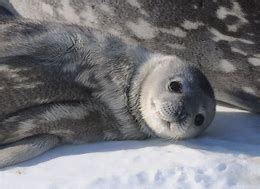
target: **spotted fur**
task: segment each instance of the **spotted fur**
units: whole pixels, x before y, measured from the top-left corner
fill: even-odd
[[[176,139],[187,138],[196,136],[208,127],[214,116],[215,110],[214,94],[208,81],[197,68],[185,64],[178,57],[149,52],[144,48],[135,44],[127,43],[119,37],[88,27],[84,27],[73,24],[65,24],[53,22],[39,22],[23,19],[8,17],[1,17],[0,22],[0,136],[0,167],[11,165],[34,157],[60,144],[69,143],[77,144],[105,140],[122,140],[143,139],[153,136],[165,136]],[[193,100],[196,105],[186,104],[191,110],[189,116],[190,124],[185,123],[187,128],[178,133],[174,124],[172,130],[163,129],[163,135],[158,135],[157,129],[150,128],[146,118],[142,117],[144,111],[141,103],[140,96],[146,97],[140,93],[146,80],[156,67],[168,70],[168,76],[162,76],[167,73],[161,70],[160,74],[163,81],[174,75],[176,70],[185,76],[194,87],[200,99]],[[204,111],[206,121],[202,128],[193,126],[193,119],[201,108],[201,103],[208,108]],[[198,97],[192,91],[187,93],[187,99]],[[186,94],[176,96],[184,101],[186,98]],[[160,129],[165,127],[159,124],[155,124]],[[187,85],[187,92],[193,87]],[[144,94],[150,94],[145,89]],[[150,90],[155,90],[149,85]]]
[[[256,0],[232,0],[228,1],[212,0],[164,0],[160,1],[150,0],[128,0],[124,1],[110,0],[52,0],[54,1],[41,0],[36,2],[32,0],[16,1],[1,0],[4,5],[16,15],[19,14],[24,17],[33,19],[56,20],[64,22],[71,22],[104,30],[126,39],[140,43],[151,51],[177,55],[187,62],[195,64],[207,75],[215,91],[216,97],[219,102],[224,102],[254,112],[260,112],[260,68],[259,70],[260,60],[260,36],[259,32],[260,28],[260,3]],[[74,69],[70,67],[63,69]],[[247,87],[246,91],[242,87]]]
[[[23,19],[3,16],[0,20],[0,107],[0,167],[11,165],[34,157],[60,144],[69,143],[77,144],[105,140],[121,140],[144,139],[152,136],[165,136],[176,139],[187,138],[196,136],[208,127],[214,116],[215,110],[214,94],[208,81],[198,69],[192,66],[188,66],[180,59],[175,56],[170,56],[151,52],[144,48],[113,35],[93,28],[70,24],[65,24],[54,22],[39,22]],[[185,104],[189,110],[189,122],[185,122],[187,128],[177,132],[177,126],[173,125],[171,130],[153,121],[152,115],[148,124],[143,112],[146,107],[142,106],[141,97],[145,99],[148,90],[142,91],[143,85],[147,85],[150,90],[155,90],[150,84],[143,84],[151,73],[157,74],[154,70],[160,70],[159,74],[163,76],[162,81],[171,79],[176,73],[184,74],[183,83],[192,83],[184,86],[188,92],[177,96],[177,104],[170,101],[173,111],[179,107],[179,101],[192,100]],[[203,111],[206,120],[202,127],[195,127],[193,119],[199,111]],[[156,125],[156,129],[149,126],[150,123]],[[172,100],[171,95],[167,93],[168,99]],[[158,130],[163,130],[162,134],[158,135]],[[202,106],[206,106],[208,110],[204,110]],[[158,85],[159,89],[166,87]],[[176,115],[171,111],[171,116]],[[156,81],[159,78],[153,77]]]

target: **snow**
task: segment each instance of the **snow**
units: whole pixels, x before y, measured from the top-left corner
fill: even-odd
[[[151,189],[156,188],[184,189],[193,188],[205,189],[236,188],[242,188],[251,189],[258,188],[260,184],[260,116],[243,111],[222,107],[218,107],[218,112],[214,121],[210,127],[203,135],[198,138],[184,141],[175,142],[158,139],[154,139],[142,141],[132,141],[104,142],[82,145],[69,145],[60,147],[52,150],[32,160],[25,162],[13,167],[0,170],[0,188],[3,189],[28,189],[32,188],[43,189],[56,189],[109,188],[113,189],[122,188],[147,188]]]

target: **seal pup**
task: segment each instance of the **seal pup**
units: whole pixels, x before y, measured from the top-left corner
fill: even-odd
[[[65,143],[78,144],[106,140],[125,140],[144,139],[150,137],[158,137],[179,140],[197,136],[209,126],[215,114],[215,103],[214,94],[209,82],[200,70],[177,57],[150,52],[138,45],[125,43],[122,39],[95,29],[76,25],[15,19],[9,18],[0,19],[0,153],[0,167],[12,165],[32,158],[52,148]]]
[[[7,7],[12,11],[11,6],[23,17],[34,19],[54,20],[64,22],[71,22],[104,30],[119,36],[128,38],[139,43],[150,51],[176,55],[185,61],[194,63],[206,75],[214,90],[217,101],[226,103],[252,112],[256,112],[260,113],[260,21],[260,0],[231,0],[227,1],[207,0],[163,0],[159,1],[153,0],[127,0],[123,1],[107,0],[82,0],[66,1],[54,0],[50,1],[42,0],[35,1],[29,0],[11,1]]]

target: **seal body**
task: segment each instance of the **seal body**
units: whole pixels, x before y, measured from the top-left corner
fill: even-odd
[[[206,77],[195,66],[190,66],[178,57],[152,53],[143,48],[133,44],[126,43],[121,39],[113,35],[91,28],[82,27],[77,25],[46,22],[37,22],[7,17],[0,21],[0,157],[0,167],[11,165],[34,157],[60,144],[69,143],[77,144],[105,140],[119,140],[144,139],[151,136],[172,139],[183,139],[197,136],[208,127],[214,116],[215,110],[215,103],[213,91]]]
[[[57,0],[51,1],[36,1],[27,0],[25,1],[12,1],[12,3],[8,3],[4,1],[3,5],[13,11],[15,15],[19,14],[24,17],[33,19],[54,20],[65,22],[71,22],[101,29],[142,44],[146,48],[153,52],[172,54],[177,55],[187,62],[191,62],[199,67],[206,75],[214,88],[217,100],[238,107],[255,112],[260,112],[260,86],[259,77],[260,53],[259,38],[260,23],[259,19],[260,5],[258,1],[251,0],[247,1],[243,0],[219,1],[211,0],[207,1],[199,0],[190,1],[186,0],[181,1],[177,0],[150,1],[144,0],[128,0],[124,1],[104,0],[92,0],[62,1]]]

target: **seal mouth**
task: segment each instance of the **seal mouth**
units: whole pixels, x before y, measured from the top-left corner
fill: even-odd
[[[189,114],[185,111],[183,110],[179,112],[177,112],[175,113],[176,117],[175,121],[176,120],[178,122],[184,122],[187,118]]]
[[[189,114],[185,112],[176,112],[174,115],[176,116],[170,120],[165,117],[168,117],[163,115],[163,114],[156,110],[155,112],[158,118],[160,118],[165,124],[166,122],[167,127],[171,127],[169,126],[173,123],[183,124],[186,123],[187,117],[188,119]]]
[[[167,105],[166,109],[165,107],[157,107],[155,102],[153,100],[152,103],[152,108],[154,108],[156,115],[161,119],[166,122],[173,123],[181,123],[185,122],[189,115],[185,109],[184,107],[180,107],[171,109],[169,109]]]
[[[182,115],[176,122],[176,120],[172,121],[171,122],[164,119],[161,114],[157,111],[156,110],[156,115],[160,120],[161,123],[163,123],[159,125],[162,126],[166,128],[170,131],[174,131],[175,133],[175,131],[183,133],[183,132],[187,132],[187,131],[189,127],[190,126],[186,124],[189,122],[188,119],[189,118],[187,114],[187,117],[186,115]]]

